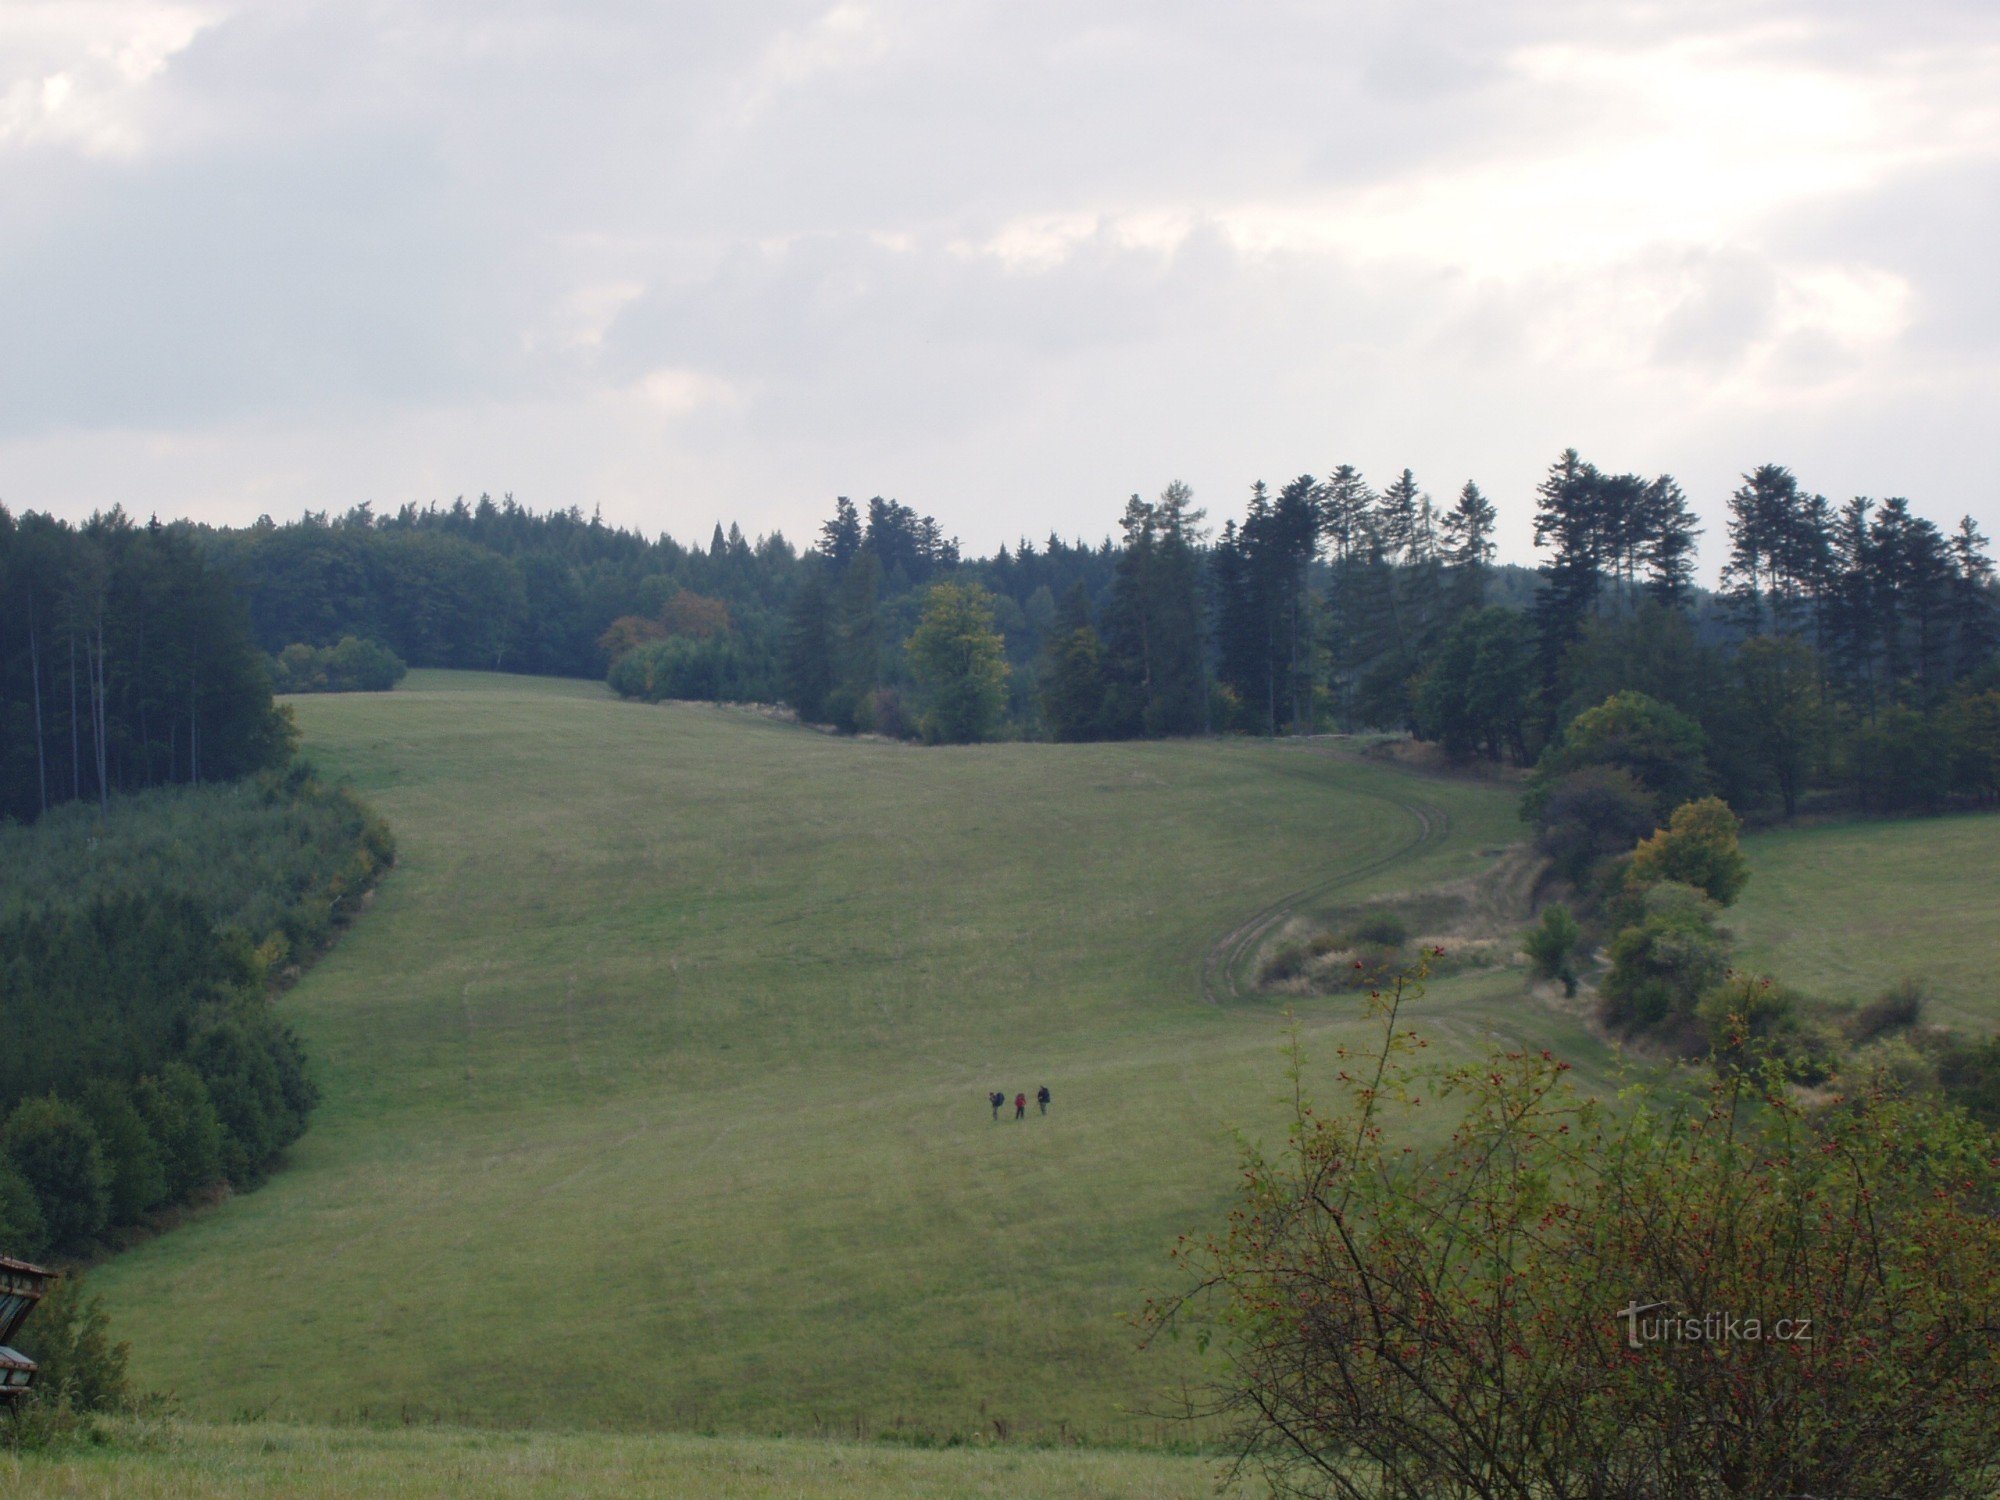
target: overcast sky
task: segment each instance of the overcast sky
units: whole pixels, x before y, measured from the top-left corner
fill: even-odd
[[[1185,478],[1216,520],[1238,513],[1248,486],[1352,462],[1380,484],[1406,464],[1441,499],[1474,477],[1501,506],[1503,555],[1528,561],[1532,486],[1565,445],[1606,467],[1678,474],[1708,521],[1711,568],[1737,473],[1775,460],[1830,497],[1903,493],[1940,522],[1970,512],[2000,532],[1991,442],[2000,387],[2000,6],[1935,0],[1412,3],[1408,0],[866,0],[673,4],[652,0],[0,0],[0,502],[77,517],[110,505],[221,522],[500,492],[691,537],[720,519],[806,538],[837,494],[897,496],[982,551],[1022,534],[1104,534],[1126,495]]]

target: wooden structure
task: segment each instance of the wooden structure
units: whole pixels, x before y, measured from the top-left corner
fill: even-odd
[[[36,1364],[10,1347],[11,1338],[47,1292],[57,1273],[0,1255],[0,1406],[10,1405],[30,1388],[37,1370]]]

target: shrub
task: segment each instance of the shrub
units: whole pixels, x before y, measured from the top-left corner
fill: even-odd
[[[1542,978],[1562,981],[1567,996],[1574,996],[1578,981],[1573,962],[1573,953],[1582,933],[1578,922],[1564,905],[1554,904],[1544,910],[1540,923],[1525,936],[1524,947],[1535,973]]]
[[[273,690],[278,693],[388,691],[407,674],[407,664],[388,647],[349,635],[330,648],[316,648],[299,642],[286,647],[273,661]]]
[[[1370,946],[1380,948],[1399,948],[1409,941],[1408,925],[1398,916],[1387,911],[1366,915],[1350,928],[1347,935],[1349,942],[1357,946]]]
[[[1612,767],[1626,772],[1651,795],[1655,821],[1665,817],[1669,810],[1708,791],[1712,779],[1706,761],[1706,737],[1697,723],[1677,710],[1642,693],[1625,690],[1576,716],[1542,755],[1524,805],[1524,814],[1538,823],[1553,785],[1564,775],[1592,767]]]
[[[1636,887],[1670,880],[1698,889],[1722,906],[1730,905],[1749,877],[1748,864],[1739,847],[1740,822],[1722,799],[1712,797],[1686,803],[1675,809],[1667,826],[1638,844],[1627,872],[1627,883]]]
[[[1727,941],[1715,925],[1716,905],[1698,890],[1672,882],[1662,882],[1643,891],[1641,921],[1618,932],[1610,945],[1611,966],[1601,987],[1607,1023],[1625,1032],[1657,1031],[1678,1042],[1696,1042],[1690,1029],[1699,999],[1722,980],[1727,970]]]
[[[13,1110],[0,1134],[0,1150],[34,1194],[45,1223],[47,1240],[54,1250],[81,1252],[107,1224],[110,1204],[110,1176],[99,1141],[87,1118],[75,1107],[51,1095],[24,1101]]]
[[[1597,862],[1628,850],[1655,827],[1654,798],[1629,772],[1615,767],[1594,767],[1560,775],[1550,783],[1546,796],[1538,803],[1536,848],[1550,858],[1558,874],[1573,884],[1582,885]]]
[[[1986,1133],[1921,1101],[1866,1091],[1837,1108],[1806,1112],[1769,1069],[1720,1074],[1686,1104],[1631,1096],[1614,1112],[1578,1095],[1549,1053],[1495,1052],[1469,1065],[1422,1064],[1421,1039],[1400,1022],[1407,989],[1399,982],[1378,998],[1381,1041],[1320,1085],[1295,1047],[1291,1072],[1298,1102],[1286,1147],[1272,1157],[1248,1148],[1234,1212],[1214,1233],[1184,1237],[1176,1254],[1193,1285],[1146,1308],[1152,1330],[1188,1328],[1220,1361],[1202,1416],[1232,1422],[1239,1453],[1282,1493],[1368,1497],[1897,1495],[1935,1500],[1983,1500],[2000,1480],[2000,1364],[1990,1332],[1992,1287],[2000,1283],[2000,1167]],[[1449,1107],[1452,1118],[1428,1129],[1424,1117]]]
[[[1286,982],[1301,977],[1306,970],[1308,957],[1306,950],[1298,945],[1285,945],[1265,961],[1260,972],[1261,983],[1272,984]]]
[[[1990,1127],[2000,1129],[2000,1036],[1978,1042],[1954,1041],[1939,1056],[1937,1066],[1938,1081],[1947,1099]]]
[[[126,1404],[129,1394],[127,1367],[130,1346],[111,1340],[108,1317],[99,1297],[86,1295],[82,1276],[75,1273],[59,1278],[21,1329],[19,1350],[40,1365],[35,1387],[38,1398],[65,1400],[76,1412],[89,1413],[114,1410]]]
[[[1921,982],[1906,977],[1880,996],[1859,1008],[1848,1021],[1849,1036],[1857,1043],[1864,1043],[1894,1032],[1910,1030],[1920,1021],[1925,1001],[1925,993]]]

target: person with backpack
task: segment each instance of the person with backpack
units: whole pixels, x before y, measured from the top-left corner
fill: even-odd
[[[991,1106],[993,1119],[996,1123],[1000,1117],[1000,1111],[1005,1102],[1004,1092],[994,1091],[989,1094],[989,1102]]]
[[[1051,1093],[1047,1085],[1040,1086],[1036,1096],[1040,1112],[1045,1117],[1051,1101]]]
[[[1017,1093],[1015,1100],[1015,1121],[1024,1120],[1027,1100],[1025,1093]]]

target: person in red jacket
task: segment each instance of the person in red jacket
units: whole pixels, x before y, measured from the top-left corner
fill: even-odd
[[[1015,1100],[1015,1117],[1016,1121],[1024,1119],[1027,1101],[1025,1093],[1017,1093]]]

